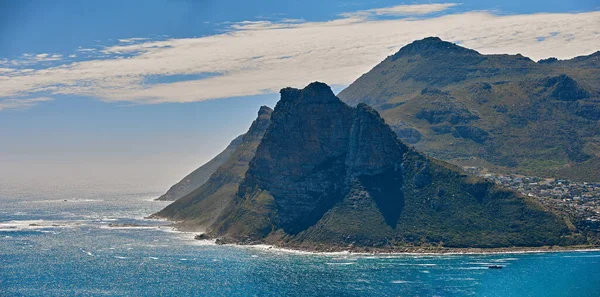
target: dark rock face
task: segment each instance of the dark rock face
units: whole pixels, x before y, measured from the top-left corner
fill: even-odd
[[[392,129],[398,136],[402,141],[409,144],[413,144],[417,143],[421,140],[422,136],[422,135],[417,129],[410,127],[403,126],[397,125],[398,126],[393,126]]]
[[[486,141],[489,137],[489,133],[486,131],[480,128],[474,126],[462,125],[458,125],[454,127],[456,132],[454,135],[455,137],[459,137],[463,138],[470,139],[478,143],[482,143]]]
[[[282,225],[288,232],[293,233],[314,223],[336,201],[330,197],[340,197],[341,190],[340,186],[344,177],[344,160],[347,149],[354,110],[337,99],[329,87],[320,83],[313,83],[303,90],[287,88],[281,91],[281,99],[275,108],[279,111],[272,116],[272,123],[263,140],[249,169],[244,187],[257,187],[267,190],[275,199]],[[330,176],[337,177],[331,180]]]
[[[199,234],[195,236],[194,237],[195,240],[209,240],[213,238],[209,235],[205,233],[200,233],[202,234]]]
[[[268,191],[274,198],[279,216],[279,223],[286,232],[293,234],[303,230],[316,223],[333,204],[343,198],[343,192],[348,187],[347,179],[369,174],[378,174],[397,167],[406,147],[398,141],[395,134],[383,121],[377,112],[364,104],[359,105],[356,109],[349,107],[338,99],[327,85],[320,83],[312,83],[303,90],[285,89],[281,91],[281,99],[276,108],[278,112],[273,115],[271,126],[258,149],[241,189],[260,188]]]
[[[551,97],[559,100],[568,101],[575,101],[581,99],[588,98],[589,94],[586,90],[581,88],[575,80],[565,74],[555,77],[548,78],[545,82],[545,88],[551,92],[550,95]]]
[[[245,143],[259,141],[261,140],[265,132],[271,123],[271,115],[273,111],[272,109],[266,106],[261,106],[258,112],[258,116],[256,120],[252,124],[247,133],[243,135],[242,143]]]
[[[350,131],[350,138],[347,149],[346,165],[350,176],[373,175],[377,174],[398,168],[401,163],[403,155],[408,149],[404,144],[399,141],[394,133],[375,110],[365,104],[359,104],[356,109],[353,122]]]
[[[403,144],[375,110],[365,104],[353,108],[341,102],[331,91],[327,85],[316,82],[301,90],[289,88],[281,90],[281,98],[271,117],[271,123],[259,145],[235,197],[209,230],[211,235],[224,237],[234,242],[247,243],[267,242],[289,246],[309,245],[391,247],[405,244],[444,243],[449,246],[498,246],[555,244],[569,229],[554,215],[545,212],[534,202],[498,188],[493,183],[467,176],[461,171],[446,163],[425,157]],[[519,225],[513,229],[505,228],[514,220]]]
[[[445,122],[450,123],[454,125],[459,124],[466,124],[474,120],[480,119],[479,117],[473,114],[460,103],[446,93],[436,92],[429,89],[424,94],[422,107],[415,116],[417,118],[426,120],[431,124],[439,124]]]

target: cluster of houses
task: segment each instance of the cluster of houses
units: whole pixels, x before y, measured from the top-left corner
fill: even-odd
[[[551,178],[543,178],[526,176],[509,174],[496,174],[488,172],[485,168],[479,167],[464,167],[465,171],[482,177],[501,185],[512,189],[530,197],[537,198],[538,201],[549,208],[568,214],[569,216],[586,225],[586,227],[595,230],[600,230],[600,183],[574,182],[566,180]]]

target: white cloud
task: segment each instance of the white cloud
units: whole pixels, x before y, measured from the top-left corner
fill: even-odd
[[[5,110],[12,109],[21,110],[28,109],[42,102],[52,101],[54,99],[47,97],[38,97],[36,98],[13,99],[8,99],[0,100],[0,111]]]
[[[18,59],[12,60],[10,62],[11,65],[16,66],[21,66],[34,65],[42,62],[61,61],[63,57],[61,54],[54,54],[46,53],[34,54],[26,53],[21,55],[22,57]]]
[[[130,43],[140,41],[148,40],[148,38],[130,38],[126,39],[119,39],[118,41],[121,43]]]
[[[24,56],[29,58],[28,62],[39,62],[52,61],[56,61],[61,60],[63,56],[61,54],[57,54],[41,53],[42,54],[37,54],[34,56],[28,55],[30,56]]]
[[[342,16],[347,17],[357,17],[361,18],[373,16],[408,16],[425,15],[446,10],[450,8],[461,4],[459,3],[442,3],[438,4],[427,4],[405,5],[399,5],[391,7],[374,9],[345,13],[341,14]]]
[[[337,85],[347,85],[405,44],[429,36],[438,36],[484,53],[520,53],[535,60],[548,57],[567,58],[594,52],[600,48],[600,12],[498,16],[487,12],[468,12],[423,19],[398,19],[384,20],[345,18],[324,22],[247,22],[234,24],[231,32],[198,38],[169,39],[157,41],[148,40],[132,43],[123,43],[103,49],[104,57],[85,61],[69,62],[59,66],[38,70],[17,70],[0,74],[0,98],[26,96],[32,93],[69,94],[94,97],[102,100],[143,103],[186,102],[275,92],[286,86],[301,87],[312,81],[318,80]],[[157,84],[147,84],[145,76],[192,74],[198,73],[218,73],[222,75],[196,80]],[[537,39],[541,36],[547,37],[541,42]],[[122,54],[132,55],[125,58]]]
[[[80,47],[75,51],[80,52],[92,52],[96,51],[96,49],[90,48],[82,48]]]

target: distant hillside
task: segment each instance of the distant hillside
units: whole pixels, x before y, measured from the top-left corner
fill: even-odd
[[[516,172],[532,175],[564,178],[586,181],[600,181],[600,52],[564,61],[549,59],[535,62],[521,55],[484,55],[434,37],[430,37],[407,45],[362,76],[338,95],[341,99],[352,106],[363,102],[375,107],[403,140],[429,155],[460,165],[477,165],[490,168],[495,171]]]
[[[335,96],[326,84],[313,83],[302,90],[288,88],[281,90],[281,98],[270,117],[270,123],[262,139],[256,138],[242,156],[235,156],[245,146],[241,144],[227,162],[197,191],[179,200],[155,216],[183,221],[180,226],[206,228],[210,234],[233,242],[252,243],[261,242],[299,248],[340,247],[360,247],[395,248],[403,246],[489,247],[533,246],[584,243],[585,238],[571,234],[564,220],[546,211],[535,201],[500,188],[488,181],[468,175],[453,165],[427,157],[410,148],[401,141],[375,110],[361,103],[356,108],[348,106]]]
[[[203,185],[218,168],[224,164],[242,141],[244,135],[240,135],[229,144],[226,149],[208,162],[197,169],[185,177],[179,182],[171,187],[167,192],[155,200],[166,201],[174,201],[183,197]]]
[[[185,224],[190,229],[201,229],[211,224],[216,218],[231,201],[236,194],[238,190],[239,185],[243,179],[248,168],[250,160],[254,157],[255,152],[266,130],[270,123],[270,118],[272,111],[269,107],[263,106],[259,110],[257,119],[252,124],[247,133],[244,134],[226,160],[215,170],[206,183],[196,188],[161,211],[156,216],[170,218],[174,220],[186,220]]]

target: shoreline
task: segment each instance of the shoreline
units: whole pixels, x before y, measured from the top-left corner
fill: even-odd
[[[482,255],[505,254],[548,253],[571,252],[600,252],[600,246],[581,245],[579,246],[556,246],[522,247],[482,248],[455,248],[445,247],[419,246],[387,248],[367,247],[352,247],[352,248],[320,244],[310,247],[303,245],[285,245],[271,244],[264,242],[253,242],[247,243],[235,242],[230,239],[222,238],[200,239],[195,239],[196,236],[204,233],[197,230],[193,231],[181,225],[181,222],[176,222],[170,221],[174,223],[170,225],[164,225],[161,227],[170,227],[173,231],[191,235],[191,240],[211,245],[258,249],[268,251],[282,252],[296,254],[325,255],[436,255]],[[145,217],[148,220],[169,221],[169,219]]]
[[[312,249],[301,249],[297,248],[264,244],[252,244],[248,245],[242,244],[223,244],[226,246],[231,246],[245,248],[258,249],[268,251],[282,252],[296,254],[325,255],[399,255],[416,256],[427,255],[431,256],[456,255],[483,255],[516,254],[547,253],[574,252],[600,252],[600,246],[581,246],[559,247],[525,247],[503,248],[436,248],[414,247],[407,247],[387,249],[372,249],[368,250],[362,249],[330,249],[326,250]]]
[[[600,252],[600,246],[559,246],[527,247],[491,248],[451,248],[429,247],[413,247],[381,248],[377,249],[371,248],[355,248],[351,249],[335,248],[331,247],[323,249],[273,245],[262,243],[243,244],[237,243],[218,243],[216,239],[194,239],[194,241],[217,246],[225,246],[239,248],[295,254],[316,255],[410,255],[414,256],[425,255],[433,256],[438,255],[487,255],[510,254],[552,253],[571,252]]]

